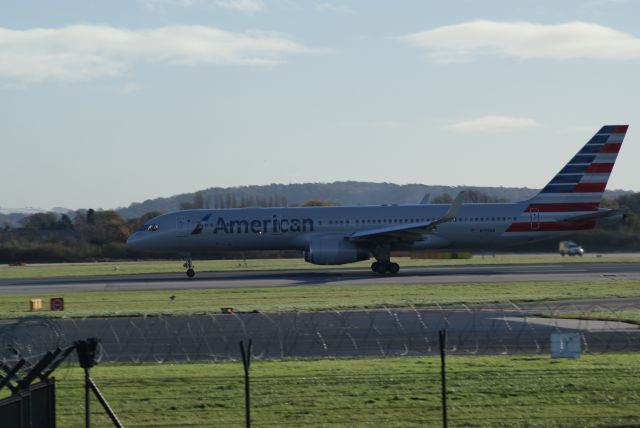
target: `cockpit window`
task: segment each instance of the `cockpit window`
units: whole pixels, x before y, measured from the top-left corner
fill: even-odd
[[[157,224],[147,224],[141,227],[140,231],[145,231],[154,232],[159,230],[159,225]]]

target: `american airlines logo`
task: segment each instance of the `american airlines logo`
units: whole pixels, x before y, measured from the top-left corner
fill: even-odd
[[[191,234],[200,234],[206,229],[210,229],[214,234],[221,233],[231,234],[252,233],[258,234],[263,233],[309,232],[314,232],[314,220],[307,218],[293,218],[289,219],[285,218],[280,218],[274,215],[271,219],[233,220],[227,220],[223,217],[218,217],[215,222],[208,222],[211,215],[209,213],[194,229]]]

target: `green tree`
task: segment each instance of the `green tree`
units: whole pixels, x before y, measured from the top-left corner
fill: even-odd
[[[600,204],[600,207],[604,208],[613,209],[617,209],[619,208],[619,204],[617,200],[613,199],[609,199],[605,197],[603,197]]]
[[[66,214],[62,214],[59,219],[57,223],[57,229],[66,230],[73,229],[73,223],[70,217]]]
[[[431,202],[431,203],[436,204],[447,204],[452,202],[453,198],[447,193],[443,193],[434,197]]]
[[[302,204],[302,206],[307,207],[314,207],[331,206],[335,206],[336,204],[329,201],[317,200],[308,200]]]
[[[86,222],[88,225],[92,225],[95,224],[95,217],[96,213],[95,210],[90,208],[86,212]]]
[[[202,209],[207,207],[207,204],[205,200],[204,193],[201,191],[195,193],[194,198],[192,202],[184,202],[180,204],[180,209],[184,210],[191,209]]]
[[[93,212],[92,223],[88,222],[80,228],[80,232],[82,239],[90,243],[98,245],[105,245],[108,243],[117,242],[124,243],[130,233],[130,228],[126,221],[115,211],[98,211],[88,210]]]
[[[504,198],[491,196],[484,192],[478,190],[472,189],[467,189],[465,196],[465,202],[472,203],[497,203],[508,202],[508,200]]]
[[[20,220],[20,222],[25,228],[33,230],[52,230],[57,228],[58,219],[56,214],[47,212],[45,213],[39,213],[33,214]]]

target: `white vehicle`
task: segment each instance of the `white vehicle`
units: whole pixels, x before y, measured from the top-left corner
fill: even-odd
[[[581,256],[585,253],[584,252],[583,248],[574,242],[569,240],[561,241],[559,245],[559,251],[562,256],[568,255],[572,256],[576,255]]]
[[[601,208],[600,203],[628,127],[624,125],[603,126],[539,193],[529,200],[512,203],[464,203],[462,191],[451,204],[438,204],[280,208],[212,209],[187,210],[168,213],[152,219],[129,237],[127,244],[134,249],[185,254],[187,275],[192,278],[195,274],[189,253],[201,250],[303,250],[306,262],[321,265],[337,265],[375,258],[371,268],[374,272],[396,274],[400,267],[390,259],[392,252],[443,248],[484,250],[546,239],[554,239],[594,228],[599,225],[615,223],[623,219],[622,211]]]

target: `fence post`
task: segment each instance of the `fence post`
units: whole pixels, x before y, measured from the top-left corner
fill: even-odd
[[[245,411],[246,427],[250,428],[251,424],[250,409],[250,368],[252,348],[252,341],[253,340],[249,339],[247,349],[245,350],[244,342],[241,339],[240,346],[244,369],[245,377]]]
[[[98,346],[100,340],[97,338],[89,338],[86,340],[79,340],[74,343],[78,358],[79,365],[83,368],[84,372],[85,404],[85,427],[90,428],[90,392],[93,392],[96,397],[113,423],[115,427],[122,428],[122,425],[102,394],[90,376],[90,368],[97,364]]]
[[[85,428],[90,428],[90,388],[89,379],[90,379],[89,372],[89,367],[84,367],[84,380],[85,402]]]
[[[446,345],[447,337],[446,330],[440,330],[439,333],[440,355],[441,357],[441,375],[442,397],[442,413],[443,427],[448,428],[447,403],[446,373]]]

